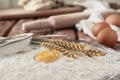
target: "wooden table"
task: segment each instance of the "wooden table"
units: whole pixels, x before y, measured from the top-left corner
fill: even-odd
[[[4,37],[11,36],[24,33],[24,32],[21,28],[22,23],[35,20],[43,18],[42,16],[38,17],[32,16],[34,17],[20,18],[20,17],[15,19],[1,19],[0,22],[0,36]],[[90,38],[90,37],[86,35],[82,32],[81,31],[77,31],[74,26],[72,28],[62,29],[56,31],[56,29],[53,33],[52,31],[52,34],[58,34],[69,35],[64,39],[78,40],[83,39],[89,41],[94,42],[96,41]],[[120,43],[116,43],[116,46],[112,49],[116,49],[114,50],[120,51]],[[50,33],[45,33],[48,34]],[[60,12],[59,14],[61,14]],[[12,17],[14,18],[14,16]]]
[[[1,30],[2,29],[5,31],[0,31],[0,35],[1,34],[0,36],[7,36],[11,36],[19,34],[24,33],[23,30],[22,32],[20,28],[22,27],[20,27],[23,22],[26,22],[34,20],[35,19],[21,19],[19,20],[12,20],[8,21],[10,20],[4,21],[0,21],[0,25],[4,25],[5,26],[1,26],[0,29]],[[76,40],[82,40],[80,39],[84,40],[83,39],[87,41],[94,42],[96,41],[94,40],[87,35],[80,31],[78,31],[74,28],[69,28],[67,29],[63,29],[55,31],[54,32],[53,34],[58,34],[69,35],[63,39],[67,39]],[[118,51],[120,51],[120,43],[118,43],[114,46],[114,50],[115,49]],[[7,28],[5,30],[2,28]],[[62,37],[61,37],[62,39],[64,38]]]
[[[5,9],[0,9],[0,36],[7,37],[5,36],[10,36],[22,33],[24,33],[21,29],[21,27],[22,23],[35,20],[47,17],[54,15],[63,14],[76,12],[80,12],[84,10],[84,7],[80,6],[71,7],[65,6],[67,7],[63,7],[55,9],[48,10],[34,11],[27,11],[21,8]],[[18,31],[15,31],[16,30]]]

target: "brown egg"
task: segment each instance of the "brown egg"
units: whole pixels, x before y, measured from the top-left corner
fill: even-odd
[[[109,28],[106,28],[102,30],[98,33],[96,40],[98,43],[111,47],[112,47],[116,44],[117,40],[118,37],[116,32],[113,30]]]
[[[119,27],[120,27],[120,15],[116,14],[112,14],[112,15],[107,16],[105,20],[105,22],[115,25]]]
[[[97,37],[97,35],[102,29],[106,28],[110,28],[109,24],[105,22],[98,22],[100,23],[96,23],[93,27],[92,31],[95,37],[96,35]]]

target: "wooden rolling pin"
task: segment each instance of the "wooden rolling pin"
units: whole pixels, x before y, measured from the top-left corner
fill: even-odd
[[[24,31],[26,32],[30,32],[32,30],[45,29],[49,27],[53,27],[55,29],[63,29],[67,28],[74,27],[76,23],[77,23],[81,20],[83,19],[87,19],[89,15],[88,13],[79,12],[77,13],[64,14],[60,15],[52,16],[47,19],[42,19],[38,20],[25,23],[24,22],[22,26]]]
[[[53,27],[53,30],[65,29],[66,28],[74,27],[74,25],[78,22],[83,19],[87,19],[88,18],[90,14],[82,12],[77,12],[79,13],[73,13],[60,15],[52,16],[46,19],[42,19],[34,21],[28,22],[23,24],[23,26],[22,26],[25,32],[31,32],[33,29],[35,31],[36,29],[36,32],[40,30],[41,28],[41,31],[46,29],[46,33],[47,32],[47,28],[51,28],[51,32]],[[104,18],[109,15],[112,14],[116,13],[120,13],[120,11],[119,10],[115,11],[117,10],[107,10],[109,11],[105,11],[101,12]]]
[[[84,10],[84,7],[80,6],[79,7],[75,6],[77,7],[66,7],[54,9],[48,10],[33,11],[28,11],[20,8],[6,9],[1,9],[0,12],[0,20],[7,19],[14,19],[29,18],[42,17],[46,17],[54,15],[63,14],[69,13],[80,12]]]
[[[25,32],[29,32],[37,30],[43,30],[46,29],[46,31],[49,27],[49,29],[53,29],[54,28],[52,24],[49,24],[51,23],[47,20],[49,19],[39,19],[41,20],[32,21],[23,23],[22,26],[22,28]],[[43,32],[44,31],[42,31],[42,32]]]

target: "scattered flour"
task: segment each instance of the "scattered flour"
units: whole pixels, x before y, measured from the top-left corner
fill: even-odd
[[[0,58],[0,80],[120,80],[120,61],[116,61],[114,60],[113,62],[105,60],[107,59],[105,58],[97,58],[82,57],[79,59],[74,59],[68,58],[64,56],[61,57],[61,58],[54,62],[46,64],[47,63],[39,62],[35,62],[33,58],[37,53],[42,51],[46,49],[44,48],[39,48],[41,49],[36,49],[28,52],[22,53],[21,53],[14,55],[3,57]]]

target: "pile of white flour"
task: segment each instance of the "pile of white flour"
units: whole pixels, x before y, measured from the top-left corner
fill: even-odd
[[[109,56],[112,54],[106,55],[108,56],[96,58],[82,57],[79,59],[74,59],[68,58],[64,56],[61,57],[61,58],[54,62],[46,64],[47,63],[38,62],[34,61],[33,57],[40,52],[44,50],[44,48],[39,48],[41,49],[36,49],[28,52],[16,54],[14,55],[4,57],[0,57],[0,80],[120,80],[120,63],[119,59],[120,55],[118,53],[115,57],[119,58],[118,60],[115,58]]]

